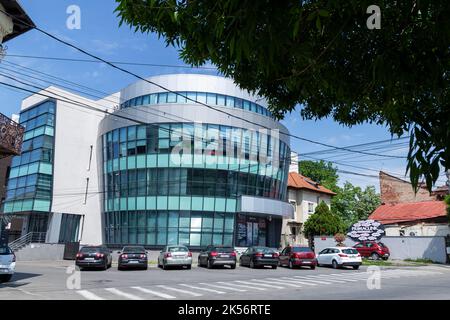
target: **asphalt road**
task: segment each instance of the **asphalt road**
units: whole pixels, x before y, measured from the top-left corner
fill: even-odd
[[[93,271],[73,272],[74,263],[70,261],[58,261],[56,262],[19,262],[16,268],[16,273],[10,283],[0,284],[0,300],[19,299],[58,300],[62,299],[93,300],[99,299],[114,300],[126,299],[139,300],[154,299],[158,300],[195,299],[199,300],[212,299],[264,300],[293,299],[342,299],[346,300],[365,299],[450,299],[450,266],[405,267],[385,268],[373,271],[363,267],[358,270],[347,269],[337,270],[320,266],[317,270],[277,268],[277,270],[267,269],[251,269],[239,266],[234,270],[226,268],[220,269],[208,269],[195,266],[190,270],[161,270],[152,266],[146,271],[118,271],[115,266],[106,271]]]

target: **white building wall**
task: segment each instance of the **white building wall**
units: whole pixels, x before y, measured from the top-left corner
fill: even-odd
[[[385,226],[386,236],[401,236],[400,231],[403,230],[404,232],[404,236],[410,236],[412,233],[416,236],[450,236],[450,226],[447,224],[431,224],[421,223],[414,225],[410,226],[390,225]]]

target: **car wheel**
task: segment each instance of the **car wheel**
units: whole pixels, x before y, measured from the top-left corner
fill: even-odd
[[[168,268],[164,262],[162,264],[162,268],[163,270],[167,270]]]
[[[231,269],[236,269],[236,264],[233,264],[231,265],[230,266]]]
[[[339,266],[336,260],[334,260],[333,259],[332,264],[333,269],[338,269],[339,267]]]
[[[355,270],[358,270],[359,269],[359,265],[357,265],[353,266],[354,271]]]
[[[108,268],[108,263],[106,260],[105,263],[103,267],[102,268],[105,272]]]
[[[289,260],[289,269],[293,269],[294,267],[293,262],[292,264],[292,260]]]
[[[207,263],[207,267],[208,269],[212,269],[213,267],[213,266],[210,260],[208,258]]]
[[[255,267],[254,261],[252,260],[250,260],[249,268],[250,267],[252,269],[256,268]]]
[[[272,268],[273,269],[277,269],[277,265],[273,265]]]
[[[200,258],[198,258],[198,267],[202,267],[202,266]]]
[[[375,252],[371,254],[372,261],[373,260],[379,260],[380,256],[376,253]]]
[[[147,265],[143,267],[143,270],[148,270],[148,265]]]
[[[9,282],[11,280],[12,276],[13,275],[10,274],[6,275],[0,276],[0,283],[5,282]]]
[[[186,266],[189,271],[191,269],[191,265],[188,265]]]
[[[316,267],[314,266],[309,267],[312,269],[310,270],[315,270]]]
[[[123,270],[122,266],[119,265],[118,268],[119,271],[122,271]]]

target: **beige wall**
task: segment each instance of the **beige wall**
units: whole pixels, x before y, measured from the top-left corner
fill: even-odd
[[[281,242],[284,246],[288,244],[298,244],[307,245],[307,239],[302,235],[303,224],[314,211],[319,203],[323,200],[329,207],[331,203],[331,196],[327,194],[310,191],[306,189],[298,189],[288,188],[288,202],[295,202],[295,206],[294,219],[283,219],[282,236]],[[292,230],[290,222],[296,222],[296,230]],[[312,213],[308,212],[311,204]]]

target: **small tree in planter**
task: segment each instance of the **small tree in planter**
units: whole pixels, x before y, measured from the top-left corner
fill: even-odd
[[[336,247],[337,246],[339,247],[343,247],[345,246],[344,241],[346,240],[346,236],[342,233],[338,233],[334,235],[334,238],[337,243]]]

